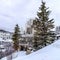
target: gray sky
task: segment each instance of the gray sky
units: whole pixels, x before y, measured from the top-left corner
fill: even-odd
[[[27,21],[31,18],[34,18],[36,16],[38,9],[38,8],[41,4],[41,0],[0,0],[0,28],[2,28],[10,31],[11,29],[12,31],[16,23],[17,24],[18,23],[20,27],[24,27],[25,29],[25,25]],[[51,18],[54,18],[55,24],[56,26],[60,25],[60,19],[59,21],[60,17],[60,0],[43,0],[46,1],[47,8],[48,6],[51,11],[52,11],[50,15]]]

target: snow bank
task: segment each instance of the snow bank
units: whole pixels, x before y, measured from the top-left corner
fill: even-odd
[[[5,57],[0,60],[7,60],[7,58]]]

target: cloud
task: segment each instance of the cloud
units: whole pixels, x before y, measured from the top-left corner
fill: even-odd
[[[30,18],[34,18],[36,16],[38,9],[41,4],[41,0],[0,0],[0,26],[3,27],[4,27],[8,30],[12,30],[14,27],[16,23],[18,23],[20,27],[21,27],[21,26],[25,28],[25,24]],[[47,2],[46,3],[47,7],[51,7],[49,9],[52,11],[50,16],[52,16],[50,17],[55,19],[55,25],[60,25],[60,24],[57,23],[60,22],[59,19],[60,19],[59,15],[60,17],[60,7],[59,9],[60,5],[60,1],[58,0],[59,1],[55,0],[43,0]]]

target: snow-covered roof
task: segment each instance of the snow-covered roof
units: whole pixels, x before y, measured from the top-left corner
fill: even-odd
[[[33,37],[33,34],[23,34],[22,37]]]
[[[0,40],[0,41],[4,41],[1,37]]]
[[[4,48],[4,45],[0,45],[0,48]]]
[[[60,36],[60,34],[55,35],[58,36]]]
[[[8,40],[4,40],[4,42],[13,42],[13,40],[11,39],[6,39]]]

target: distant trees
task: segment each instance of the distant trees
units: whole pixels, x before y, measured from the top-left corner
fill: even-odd
[[[53,32],[51,32],[54,27],[54,20],[53,19],[49,19],[49,15],[51,11],[47,10],[50,9],[45,6],[45,2],[42,1],[42,4],[40,8],[39,6],[39,11],[37,12],[37,16],[33,21],[33,27],[35,31],[34,34],[33,46],[36,50],[37,49],[42,47],[40,45],[44,46],[42,45],[46,46],[48,42],[49,43],[52,42],[53,38]]]
[[[32,34],[32,22],[33,22],[31,18],[28,22],[27,20],[27,24],[26,27],[27,25],[26,32],[26,33],[31,34]]]
[[[14,31],[12,38],[13,42],[13,48],[16,50],[20,49],[19,48],[19,42],[20,36],[20,32],[18,24],[16,24]]]

